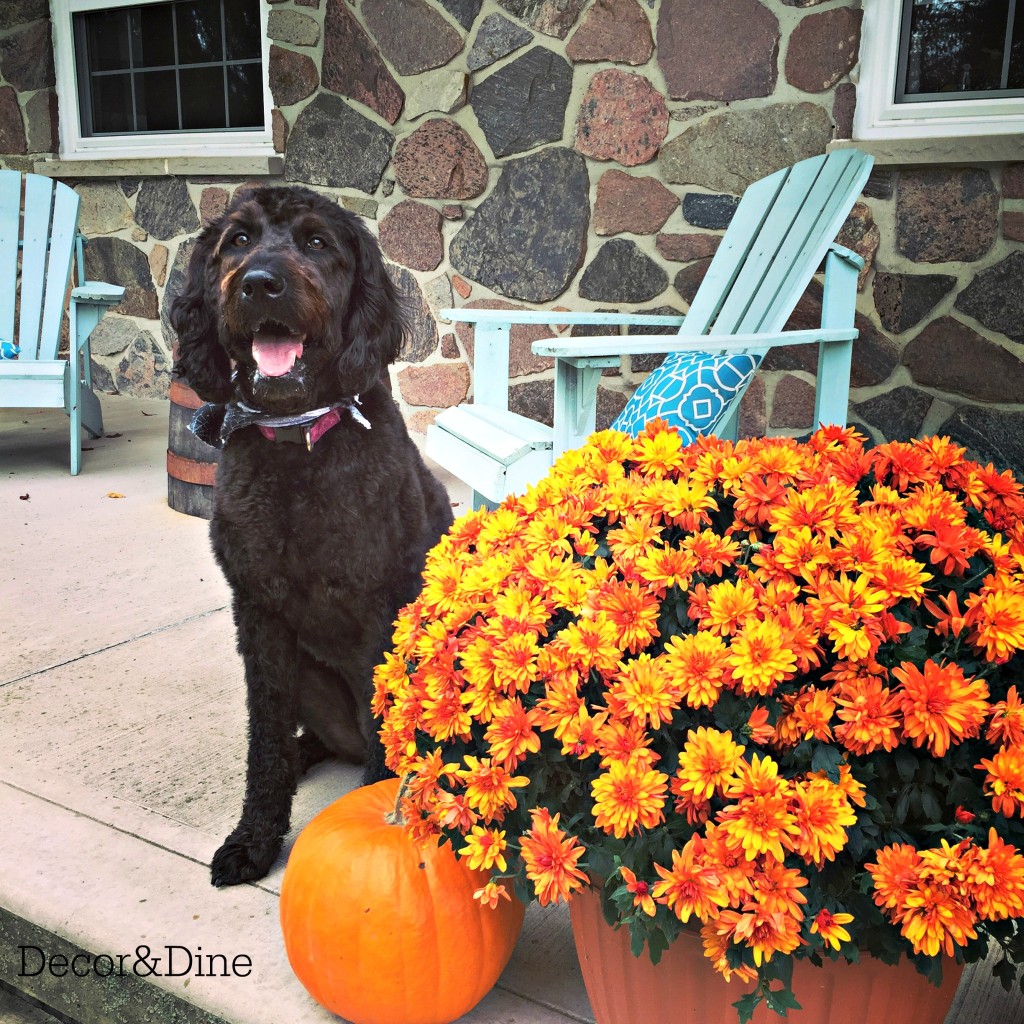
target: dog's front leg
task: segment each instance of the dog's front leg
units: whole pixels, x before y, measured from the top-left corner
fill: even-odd
[[[239,648],[245,667],[249,723],[246,789],[240,822],[218,850],[212,860],[211,881],[217,887],[263,878],[275,861],[289,827],[291,804],[297,781],[298,752],[292,675],[297,655],[296,637],[279,618],[236,597],[235,614]]]

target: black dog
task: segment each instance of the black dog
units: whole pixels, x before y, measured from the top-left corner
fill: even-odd
[[[387,776],[370,706],[373,667],[383,657],[398,609],[418,594],[426,554],[452,522],[450,501],[414,446],[391,394],[387,367],[398,355],[406,325],[397,295],[383,265],[376,242],[359,219],[308,188],[259,187],[239,192],[221,218],[200,232],[182,293],[172,303],[171,320],[181,343],[176,368],[207,403],[196,431],[223,448],[210,533],[214,554],[232,588],[238,647],[244,662],[250,715],[246,792],[240,821],[212,859],[212,884],[228,885],[265,876],[279,852],[299,774],[328,755],[366,764],[364,782]]]

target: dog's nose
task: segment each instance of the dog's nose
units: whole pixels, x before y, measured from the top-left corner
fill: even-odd
[[[264,297],[274,299],[278,298],[284,293],[286,285],[283,277],[264,269],[253,269],[246,272],[242,280],[241,288],[244,296],[251,299]]]

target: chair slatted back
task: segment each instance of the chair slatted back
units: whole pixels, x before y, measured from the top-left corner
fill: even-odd
[[[684,335],[770,332],[782,329],[845,220],[853,199],[860,193],[870,173],[872,159],[857,150],[840,150],[827,155],[810,158],[759,181],[746,190],[728,230],[695,297],[681,331]]]
[[[21,360],[54,360],[58,355],[61,326],[76,245],[79,197],[69,186],[39,175],[0,170],[0,340],[12,340],[19,343]],[[20,299],[16,326],[16,298]]]

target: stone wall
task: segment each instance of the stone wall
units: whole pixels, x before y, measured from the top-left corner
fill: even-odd
[[[471,332],[438,322],[435,310],[449,304],[676,311],[691,297],[744,188],[755,179],[851,135],[861,5],[839,0],[432,0],[284,0],[269,7],[275,144],[286,157],[283,181],[308,183],[369,219],[400,287],[418,313],[394,380],[412,430],[422,432],[436,411],[471,394]],[[1024,467],[1024,289],[1024,164],[978,167],[885,168],[875,173],[840,238],[868,259],[861,285],[850,417],[876,438],[905,438],[924,432],[949,432],[986,460]],[[165,311],[199,223],[224,209],[237,178],[80,178],[90,276],[127,285],[126,301],[98,329],[93,348],[99,381],[109,392],[163,394],[168,384],[173,342]],[[47,0],[4,0],[0,16],[0,164],[23,170],[56,151],[56,107]],[[793,349],[772,354],[745,399],[742,422],[746,432],[801,431],[811,424],[813,355]],[[528,349],[540,331],[523,331],[513,339],[513,407],[541,418],[550,411],[550,369]],[[639,358],[604,377],[600,409],[611,417],[651,363]],[[820,306],[820,285],[813,284],[793,320],[810,326]]]

